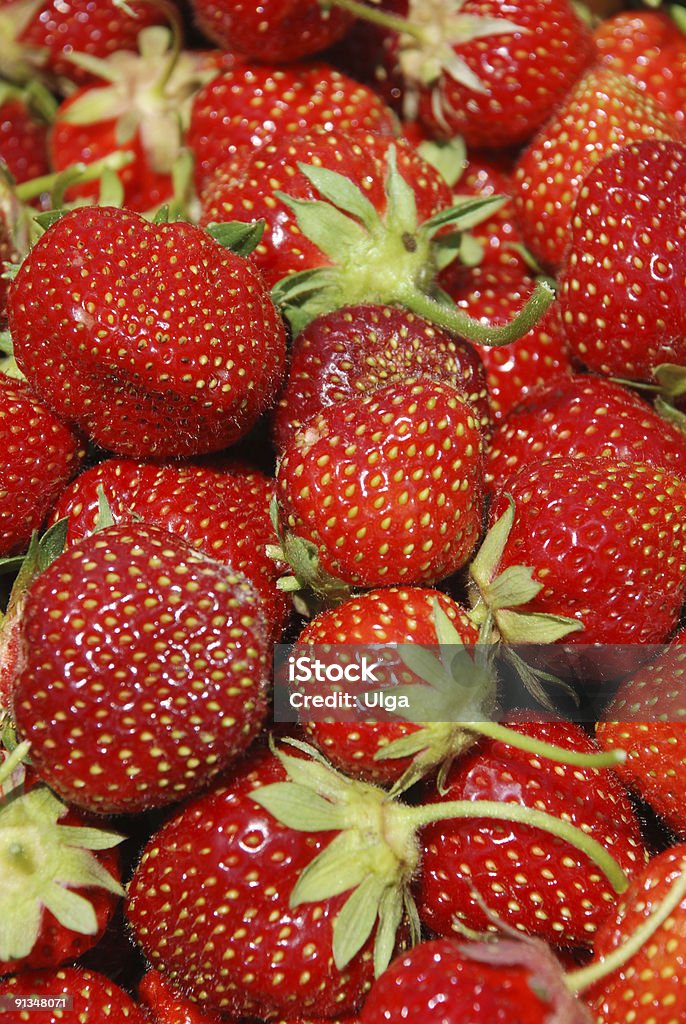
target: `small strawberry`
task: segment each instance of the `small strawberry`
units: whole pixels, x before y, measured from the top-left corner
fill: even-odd
[[[54,115],[54,101],[45,90],[36,87],[23,90],[2,81],[0,85],[0,159],[6,166],[15,182],[20,183],[45,175],[50,171],[48,152],[48,119]]]
[[[376,389],[371,395],[334,403],[305,423],[282,454],[276,477],[282,547],[299,583],[322,593],[351,586],[433,583],[452,574],[466,562],[481,532],[482,486],[481,434],[470,407],[455,389],[439,382],[422,379]]]
[[[186,455],[219,450],[244,435],[275,398],[284,368],[285,336],[283,325],[252,262],[225,249],[199,228],[186,223],[150,224],[136,213],[105,207],[74,209],[49,227],[25,260],[10,288],[9,315],[17,362],[45,402],[67,422],[77,424],[100,445],[121,454],[145,456]]]
[[[27,971],[0,980],[0,996],[2,1011],[10,1014],[7,1024],[18,1024],[37,1015],[41,1024],[99,1024],[109,1018],[122,1024],[150,1024],[147,1015],[121,987],[99,972],[73,967],[66,967],[55,970]],[[39,1004],[43,999],[47,1003],[44,1007]]]
[[[266,711],[269,634],[257,593],[245,578],[190,548],[185,542],[156,527],[110,526],[71,546],[38,577],[27,592],[23,614],[19,674],[13,692],[14,717],[21,737],[31,740],[31,760],[37,772],[59,795],[80,807],[100,812],[121,813],[165,805],[201,788],[247,747],[260,730]]]
[[[521,155],[515,169],[514,178],[521,224],[527,246],[538,260],[547,267],[557,270],[563,262],[569,243],[574,204],[584,178],[599,161],[610,152],[644,139],[684,139],[683,127],[648,96],[641,93],[627,77],[607,68],[591,68],[582,76],[549,121],[540,131]]]
[[[316,318],[295,338],[290,353],[288,378],[274,414],[273,435],[278,449],[285,448],[296,432],[311,416],[335,402],[366,394],[378,387],[421,375],[450,384],[460,392],[472,408],[481,428],[486,429],[490,423],[485,380],[480,359],[471,346],[408,311],[386,306],[363,305],[342,308]]]
[[[571,228],[570,244],[560,278],[560,303],[566,336],[574,353],[593,371],[635,380],[652,381],[654,368],[663,363],[686,364],[686,302],[684,295],[686,260],[678,240],[686,235],[686,147],[685,143],[647,140],[611,153],[586,176],[578,196]]]
[[[489,438],[486,454],[486,479],[489,486],[497,490],[505,488],[507,479],[519,469],[553,457],[608,458],[627,463],[638,461],[669,471],[682,478],[686,464],[686,435],[661,417],[648,403],[619,383],[589,374],[576,374],[560,378],[546,387],[539,388],[508,413]]]
[[[174,988],[158,970],[148,969],[140,981],[138,989],[138,997],[144,1007],[149,1010],[152,1024],[232,1024],[232,1019],[211,1010],[203,1011]]]

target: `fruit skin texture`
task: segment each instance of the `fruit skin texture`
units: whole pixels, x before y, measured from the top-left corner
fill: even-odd
[[[9,89],[7,97],[0,100],[0,159],[7,167],[15,182],[20,183],[47,173],[50,169],[47,147],[47,124],[31,110],[30,104],[24,100],[20,94],[14,96]]]
[[[154,1024],[223,1024],[231,1024],[230,1020],[223,1015],[213,1011],[202,1011],[196,1004],[192,1003],[170,985],[159,971],[150,968],[144,975],[139,984],[138,997],[149,1010]]]
[[[599,1024],[629,1024],[649,1021],[653,1024],[672,1024],[678,1020],[684,1004],[686,977],[686,899],[682,902],[654,932],[638,953],[619,969],[605,976],[584,994]],[[686,855],[686,844],[678,844],[654,857],[631,883],[616,909],[597,933],[592,964],[596,962],[627,940],[667,895],[670,888],[683,872]],[[634,1008],[641,1009],[636,1015]]]
[[[284,370],[286,332],[257,272],[249,261],[222,248],[201,229],[187,223],[150,224],[136,213],[104,207],[76,209],[53,224],[32,249],[11,286],[8,310],[17,363],[47,405],[66,421],[79,426],[103,447],[119,454],[139,456],[182,456],[219,450],[243,436],[274,399]]]
[[[662,363],[686,363],[686,259],[683,254],[686,235],[686,145],[678,142],[645,141],[610,154],[585,178],[575,207],[570,246],[560,280],[560,302],[566,335],[574,353],[593,371],[639,380],[651,380],[654,368]]]
[[[333,922],[348,893],[289,909],[289,895],[302,869],[331,842],[337,832],[297,832],[279,823],[250,798],[255,788],[286,779],[282,765],[272,753],[262,750],[251,756],[225,782],[178,810],[147,842],[129,885],[127,915],[135,937],[151,964],[203,1006],[218,1008],[228,1013],[271,1019],[274,1015],[332,1016],[355,1012],[374,976],[369,941],[341,973],[335,968],[331,951]],[[168,884],[175,896],[170,907]]]
[[[418,380],[381,388],[366,397],[335,403],[305,423],[283,453],[277,470],[277,493],[281,526],[285,534],[314,546],[322,571],[345,583],[365,587],[436,582],[452,574],[466,562],[481,531],[482,485],[481,435],[470,407],[455,389],[435,381]]]
[[[538,389],[509,413],[489,438],[486,454],[486,481],[489,489],[501,489],[509,477],[520,468],[554,457],[611,458],[624,462],[639,461],[667,470],[682,478],[686,472],[686,435],[662,417],[636,393],[613,381],[590,374],[576,374],[561,378],[550,386]]]
[[[564,644],[657,644],[665,641],[677,623],[686,585],[686,484],[676,476],[643,463],[621,463],[608,459],[551,458],[524,468],[509,479],[505,490],[511,495],[515,506],[514,522],[499,567],[501,572],[512,565],[532,566],[534,580],[544,585],[536,596],[516,610],[523,612],[543,612],[575,618],[585,627],[564,637]],[[498,492],[489,513],[491,525],[504,513],[509,504],[505,491]]]
[[[26,971],[0,980],[0,996],[25,1000],[35,997],[48,999],[64,995],[73,999],[73,1010],[67,1011],[57,1008],[38,1011],[42,1024],[101,1024],[102,1020],[109,1018],[129,1024],[149,1024],[149,1020],[143,1009],[138,1006],[125,991],[100,972],[73,967],[66,967],[55,970]],[[16,1022],[29,1020],[36,1010],[18,1009],[10,1012],[10,1020]]]
[[[640,92],[627,77],[607,68],[593,68],[581,77],[551,118],[521,154],[514,171],[514,181],[521,224],[526,244],[536,258],[549,269],[558,270],[563,263],[570,240],[570,228],[576,198],[585,177],[602,158],[612,151],[646,139],[685,139],[683,127],[648,96]]]
[[[247,748],[260,729],[266,714],[270,637],[263,620],[258,594],[244,579],[155,526],[110,526],[70,547],[38,577],[26,595],[19,672],[12,698],[18,731],[32,742],[32,762],[38,774],[65,800],[91,811],[121,813],[169,804],[199,789]]]
[[[474,819],[436,822],[422,830],[422,873],[418,883],[417,904],[423,923],[437,935],[451,935],[461,922],[478,931],[493,931],[495,927],[474,898],[474,891],[505,924],[559,946],[590,946],[596,930],[618,897],[601,872],[594,871],[585,857],[561,840],[519,823],[500,823]],[[437,803],[443,800],[495,800],[535,807],[572,822],[605,845],[629,876],[646,861],[638,820],[624,789],[610,769],[574,768],[540,758],[500,742],[484,741],[480,747],[455,764],[445,780],[445,792],[440,796],[430,782],[425,785],[424,802]],[[591,752],[598,748],[579,725],[565,722],[507,724],[517,731],[570,749]]]
[[[296,432],[311,416],[335,402],[366,394],[375,388],[421,375],[440,380],[455,387],[470,404],[481,427],[486,430],[490,423],[485,379],[480,358],[471,346],[407,310],[370,304],[343,308],[316,318],[295,338],[290,351],[288,379],[273,415],[273,435],[277,449],[284,449]]]
[[[78,468],[85,454],[83,444],[77,434],[61,422],[39,399],[25,383],[0,375],[0,440],[3,454],[0,463],[0,557],[23,552],[30,540],[32,531],[40,528],[49,510]]]

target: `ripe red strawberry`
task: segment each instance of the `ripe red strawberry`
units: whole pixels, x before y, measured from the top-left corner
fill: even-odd
[[[634,392],[611,380],[589,374],[576,374],[560,378],[548,386],[537,389],[507,415],[489,438],[486,454],[486,481],[494,489],[504,488],[508,478],[519,469],[553,457],[610,458],[627,463],[638,461],[669,471],[682,478],[686,471],[686,435],[668,422]]]
[[[48,512],[77,469],[85,454],[82,442],[76,433],[66,426],[45,406],[25,383],[0,374],[0,445],[2,452],[0,459],[0,557],[24,552],[34,530],[40,529]]]
[[[541,943],[506,940],[496,942],[466,943],[444,938],[425,941],[398,957],[376,981],[364,1003],[360,1024],[386,1024],[390,1021],[422,1021],[428,1024],[508,1024],[516,1020],[518,1024],[590,1024],[591,1018],[587,1009],[571,995],[565,985],[560,965],[550,951]]]
[[[683,285],[686,280],[686,259],[677,240],[686,235],[686,143],[649,140],[628,146],[607,156],[585,179],[578,198],[571,227],[570,245],[561,277],[560,302],[566,335],[575,354],[593,371],[626,378],[650,381],[659,363],[686,363],[686,302]]]
[[[151,224],[135,213],[105,207],[76,209],[53,224],[32,249],[10,287],[9,314],[17,362],[48,406],[68,422],[77,424],[100,445],[121,454],[153,456],[198,454],[223,448],[245,434],[274,398],[284,370],[285,336],[283,325],[252,262],[223,248],[199,228],[185,223]]]
[[[421,919],[435,933],[448,936],[463,924],[479,931],[495,929],[483,906],[508,925],[561,946],[591,946],[597,928],[611,911],[616,895],[604,876],[590,867],[585,857],[558,840],[519,823],[480,820],[477,813],[465,820],[437,821],[425,827],[421,837],[423,851],[417,903]],[[428,784],[423,798],[431,805],[456,800],[512,803],[541,809],[572,823],[608,846],[629,877],[646,861],[638,820],[624,789],[609,768],[577,768],[551,762],[498,741],[485,741],[482,746],[456,763],[446,777],[442,795]],[[571,749],[589,752],[597,748],[581,727],[572,723],[552,722],[511,726],[516,731]]]
[[[491,611],[501,635],[512,642],[547,642],[551,637],[536,634],[536,621],[527,621],[527,615],[543,613],[577,621],[581,628],[564,636],[565,645],[663,643],[677,624],[686,586],[686,484],[673,474],[640,462],[622,463],[608,459],[551,458],[521,469],[507,481],[506,489],[497,493],[490,511],[491,525],[506,514],[514,516],[512,524],[489,565],[472,564],[471,574],[480,593],[476,607],[485,615],[495,580],[512,566],[529,566],[526,595],[521,591],[511,605],[501,591]]]
[[[121,987],[99,972],[73,967],[65,967],[58,970],[27,971],[0,980],[0,998],[3,1002],[4,1012],[9,1013],[8,1024],[28,1020],[37,1014],[42,1024],[99,1024],[108,1017],[124,1024],[149,1024],[147,1015]],[[46,1008],[34,1005],[36,1000],[46,999]]]
[[[672,117],[648,96],[640,92],[627,77],[607,68],[590,69],[577,83],[549,121],[523,152],[515,168],[514,179],[520,214],[520,221],[527,246],[542,264],[552,269],[560,268],[570,241],[570,227],[575,201],[584,178],[599,161],[610,152],[644,139],[684,139],[683,129]]]
[[[686,629],[681,629],[666,648],[631,677],[623,681],[597,727],[596,734],[599,743],[605,749],[620,747],[627,752],[626,760],[614,769],[623,781],[646,801],[676,833],[686,837],[685,795],[686,791],[686,727],[683,721],[684,702],[681,683],[686,652],[682,645],[686,642]]]
[[[195,159],[195,181],[199,192],[218,169],[232,167],[239,173],[243,161],[251,151],[278,135],[298,135],[315,129],[345,131],[358,128],[393,133],[396,121],[390,110],[372,90],[323,62],[280,67],[245,63],[236,60],[235,65],[202,87],[194,97],[186,139]]]
[[[300,583],[322,592],[345,585],[370,587],[396,584],[432,583],[450,575],[466,563],[481,531],[482,487],[481,435],[470,407],[453,387],[435,381],[421,380],[383,387],[367,396],[334,403],[303,425],[283,453],[277,471],[277,490],[283,549]]]
[[[274,414],[273,434],[277,448],[282,449],[288,445],[296,432],[311,416],[335,402],[366,394],[378,387],[421,375],[445,382],[456,388],[471,406],[481,428],[486,429],[490,423],[485,379],[480,358],[472,347],[408,311],[386,306],[362,305],[342,308],[316,318],[294,340],[290,353],[288,378]]]
[[[0,159],[6,166],[14,181],[20,183],[47,174],[50,169],[47,146],[48,125],[43,106],[33,102],[30,92],[3,83],[0,87]],[[51,98],[46,103],[54,103]],[[41,93],[41,102],[45,95]]]
[[[593,36],[601,64],[627,75],[640,90],[651,96],[681,124],[686,120],[686,37],[666,10],[637,10],[620,12],[604,20],[595,28]]]
[[[119,813],[169,804],[201,788],[249,745],[265,718],[270,636],[255,589],[242,577],[154,526],[111,526],[71,546],[36,579],[27,593],[22,624],[22,652],[13,697],[14,716],[19,732],[32,743],[31,758],[37,772],[62,798],[91,811]]]
[[[139,984],[138,993],[139,1000],[149,1010],[152,1024],[231,1024],[234,1020],[211,1010],[203,1011],[174,988],[159,971],[152,969],[146,971]]]
[[[243,0],[191,0],[191,8],[198,25],[208,38],[220,46],[237,53],[246,58],[268,63],[289,63],[323,50],[345,34],[353,19],[351,15],[334,7],[323,9],[318,0],[264,0],[258,7]]]

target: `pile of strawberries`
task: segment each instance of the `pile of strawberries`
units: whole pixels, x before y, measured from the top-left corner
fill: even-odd
[[[675,1024],[686,1021],[686,625],[686,21],[678,10],[539,0],[0,0],[0,320],[0,582],[0,1021],[190,1024]],[[320,715],[284,723],[274,711],[275,644],[299,652],[386,649],[386,677],[415,695],[418,714]]]

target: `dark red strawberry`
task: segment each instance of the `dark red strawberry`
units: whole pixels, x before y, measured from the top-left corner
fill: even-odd
[[[638,461],[666,470],[681,478],[686,471],[686,435],[664,419],[644,400],[619,383],[590,374],[578,374],[558,379],[553,384],[538,389],[506,415],[489,439],[486,455],[486,477],[489,487],[503,489],[508,478],[519,469],[553,457],[610,458],[627,463]]]
[[[280,67],[236,62],[235,66],[224,72],[200,89],[193,101],[186,141],[194,156],[196,185],[200,191],[219,168],[233,167],[238,172],[249,153],[277,135],[297,135],[319,128],[328,131],[359,129],[394,132],[395,119],[390,110],[372,90],[324,63],[308,63]]]
[[[37,772],[61,797],[89,810],[118,813],[169,804],[201,788],[247,747],[260,729],[266,713],[270,631],[264,619],[259,596],[247,580],[160,529],[140,524],[108,527],[71,546],[40,575],[28,590],[22,622],[22,649],[13,699],[14,716],[21,736],[31,741],[31,760]]]
[[[58,419],[32,391],[26,383],[11,379],[3,374],[0,378],[0,445],[2,452],[0,459],[0,555],[5,556],[22,552],[28,544],[33,531],[40,529],[48,512],[79,466],[85,454],[83,443],[77,434]]]
[[[316,413],[333,403],[366,394],[378,387],[421,375],[450,384],[460,392],[472,408],[481,428],[486,429],[490,424],[486,384],[481,362],[472,347],[408,311],[387,306],[364,305],[342,308],[316,318],[296,338],[291,348],[287,382],[274,414],[273,433],[278,450],[286,447],[302,424]]]
[[[153,1024],[232,1024],[233,1019],[212,1010],[202,1010],[174,988],[158,970],[152,969],[146,971],[139,984],[138,996],[142,1003],[149,1011]]]
[[[572,996],[565,985],[560,964],[543,943],[503,940],[491,942],[460,942],[447,938],[425,941],[397,958],[376,981],[364,1003],[360,1024],[388,1024],[392,1021],[422,1021],[428,1024],[509,1024],[516,1020],[518,1024],[590,1024],[592,1018],[584,1005]]]
[[[300,583],[323,593],[344,586],[373,586],[435,582],[452,574],[466,562],[481,532],[482,490],[481,434],[470,407],[454,388],[436,381],[420,380],[380,388],[368,396],[335,403],[305,423],[282,454],[276,475],[282,548]]]
[[[68,422],[77,424],[103,447],[127,455],[186,455],[222,449],[244,434],[275,399],[284,369],[285,337],[284,327],[252,262],[223,248],[199,228],[185,223],[151,224],[135,213],[105,207],[76,209],[53,224],[32,249],[11,286],[9,312],[17,362],[45,402]]]
[[[28,971],[0,980],[0,998],[3,1011],[9,1014],[8,1023],[28,1020],[36,1014],[42,1024],[99,1024],[108,1018],[127,1024],[149,1024],[147,1015],[121,987],[99,972],[73,967],[65,967],[57,970]],[[47,1001],[44,1009],[40,1004],[41,999]]]
[[[569,248],[561,275],[560,302],[566,335],[575,354],[593,371],[638,380],[653,380],[653,371],[660,363],[686,364],[686,301],[683,284],[686,279],[686,261],[679,240],[686,235],[686,143],[647,140],[607,155],[585,178],[575,208]]]
[[[41,90],[35,101],[30,90],[23,90],[2,82],[0,89],[0,159],[6,166],[14,181],[19,183],[45,175],[50,171],[47,142],[48,130],[47,117],[52,115],[54,100]]]
[[[323,9],[318,0],[263,0],[259,7],[244,0],[191,0],[191,9],[200,28],[217,45],[257,61],[273,63],[289,63],[323,50],[345,34],[353,19],[351,15],[335,8]]]
[[[640,92],[627,77],[607,68],[590,69],[577,83],[551,118],[520,156],[514,174],[521,224],[527,246],[543,265],[556,270],[562,265],[570,240],[570,227],[575,201],[584,178],[600,160],[610,152],[644,139],[684,139],[683,127],[648,96]]]
[[[628,76],[640,90],[651,96],[681,124],[686,118],[686,37],[667,10],[636,10],[619,12],[601,22],[594,30],[594,41],[602,64]]]
[[[475,812],[466,820],[437,821],[424,828],[421,838],[423,852],[417,902],[422,921],[437,935],[459,932],[461,923],[479,931],[494,930],[493,920],[484,913],[484,908],[508,925],[561,946],[591,946],[596,930],[611,911],[616,896],[606,878],[590,867],[585,857],[556,838],[511,821],[479,820],[478,807],[481,800],[538,809],[571,823],[588,835],[608,845],[626,873],[632,875],[647,859],[637,818],[621,784],[609,768],[578,768],[547,761],[499,741],[484,741],[483,746],[455,764],[446,778],[442,795],[428,785],[423,796],[430,805],[457,800],[473,802]],[[598,749],[579,725],[550,721],[545,724],[512,725],[512,730],[585,753]]]

